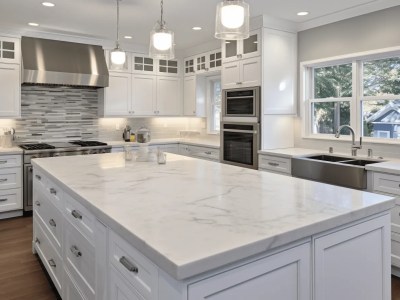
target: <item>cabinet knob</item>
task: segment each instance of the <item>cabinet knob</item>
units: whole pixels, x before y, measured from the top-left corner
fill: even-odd
[[[72,216],[77,219],[82,220],[82,215],[76,210],[72,210],[71,213]]]
[[[35,205],[39,207],[41,205],[39,201],[37,201],[36,200]]]
[[[0,202],[4,202],[8,200],[8,198],[0,198]]]
[[[55,259],[52,259],[48,260],[49,265],[54,268],[56,268],[56,264],[54,260]]]
[[[39,175],[35,175],[35,177],[39,180],[41,180],[41,176]]]
[[[76,247],[75,245],[71,247],[70,250],[77,258],[82,256],[82,254],[77,247],[77,245]]]
[[[57,193],[57,192],[54,188],[50,188],[50,190],[49,190],[51,194],[56,195]]]
[[[36,237],[35,242],[36,244],[40,244],[41,243],[38,237],[37,239]]]
[[[49,222],[49,223],[52,227],[56,227],[56,221],[55,223],[54,219],[50,219]]]
[[[3,179],[0,179],[0,184],[1,182],[5,182],[9,179],[5,178],[1,178]]]
[[[119,261],[127,270],[134,273],[138,273],[139,271],[137,266],[136,266],[132,263],[124,256],[122,256]]]

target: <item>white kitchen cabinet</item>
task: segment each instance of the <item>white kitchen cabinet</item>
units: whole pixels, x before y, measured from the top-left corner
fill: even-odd
[[[244,59],[222,64],[222,88],[225,89],[260,86],[261,84],[261,57],[256,57],[252,58]]]
[[[132,56],[132,73],[140,74],[144,74],[155,75],[157,70],[157,64],[156,66],[157,61],[155,59],[145,56],[133,53]]]
[[[132,105],[131,114],[133,115],[144,116],[142,115],[148,116],[155,115],[155,111],[157,106],[157,77],[153,75],[148,75],[132,74]]]
[[[171,60],[164,60],[160,59],[162,60],[158,60],[157,71],[157,75],[166,76],[170,76],[177,77],[181,75],[180,66],[180,61],[175,59]]]
[[[183,143],[182,142],[179,146],[179,150],[181,155],[204,159],[218,162],[219,161],[220,149],[216,148],[201,146],[196,146]]]
[[[65,300],[87,300],[83,295],[81,291],[78,288],[69,274],[67,270],[65,273],[63,285],[63,295],[62,299]]]
[[[263,105],[263,114],[287,114],[292,115],[296,113],[296,107],[297,91],[296,87],[297,59],[297,34],[269,29],[264,29],[263,34],[263,45],[264,45],[262,57],[263,69],[262,93]]]
[[[118,73],[110,72],[109,79],[109,87],[103,89],[104,110],[101,114],[108,117],[113,116],[125,116],[129,115],[132,109],[131,104],[131,94],[132,90],[131,79],[132,75],[128,73]],[[99,106],[102,108],[102,105]]]
[[[307,300],[311,299],[311,267],[310,242],[250,263],[232,270],[198,282],[188,286],[188,300],[203,300],[207,299],[220,300],[265,299],[294,300]]]
[[[13,216],[22,215],[23,204],[22,201],[22,159],[21,155],[4,155],[0,157],[0,214],[0,219]],[[13,212],[10,214],[3,214],[7,212]]]
[[[267,155],[263,154],[259,154],[259,170],[264,171],[266,171],[276,173],[284,175],[291,175],[291,159],[289,158],[285,158],[277,156]]]
[[[161,76],[157,76],[157,106],[155,112],[156,115],[171,116],[178,115],[182,115],[182,107],[181,84],[181,79],[176,77]]]
[[[184,89],[183,96],[184,100],[183,105],[183,113],[185,116],[189,116],[206,117],[206,82],[205,77],[201,76],[197,76],[193,75],[194,76],[184,76]]]
[[[0,63],[9,63],[20,64],[21,60],[21,53],[20,40],[19,38],[5,37],[0,37]]]
[[[257,30],[250,33],[249,38],[242,40],[222,40],[222,55],[223,63],[235,61],[241,59],[243,59],[260,56],[261,54],[261,31]]]
[[[195,57],[189,57],[184,59],[184,75],[191,75],[195,74]]]
[[[386,242],[389,241],[390,228],[386,225],[390,219],[389,214],[366,222],[318,237],[314,239],[314,296],[315,300],[359,299],[368,300],[390,300],[390,245]]]
[[[216,71],[221,70],[222,64],[222,52],[220,49],[216,49],[218,50],[215,50],[208,52],[208,70],[211,71]]]
[[[0,63],[0,118],[13,117],[19,117],[21,113],[21,96],[20,69],[20,65],[16,64]]]

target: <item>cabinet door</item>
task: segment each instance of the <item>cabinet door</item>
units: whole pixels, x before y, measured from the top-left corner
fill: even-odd
[[[177,116],[182,114],[181,85],[180,78],[159,76],[157,78],[157,115]]]
[[[86,300],[86,299],[76,286],[72,279],[71,278],[68,272],[66,271],[64,275],[63,295],[63,298],[61,299],[68,300]]]
[[[195,65],[195,58],[193,57],[189,57],[191,58],[186,58],[184,61],[184,75],[193,75],[195,72],[195,68],[194,63]]]
[[[260,57],[253,57],[255,58],[245,59],[240,61],[240,82],[239,86],[241,87],[245,87],[260,86],[261,84],[261,61]]]
[[[222,43],[222,57],[224,62],[227,62],[234,61],[238,59],[239,51],[239,47],[240,41],[236,40],[223,40]]]
[[[251,32],[249,38],[242,40],[240,44],[240,58],[247,58],[259,56],[261,52],[261,36],[260,32],[261,31]]]
[[[195,59],[195,70],[197,74],[200,74],[205,72],[208,71],[208,53],[207,53],[199,55]]]
[[[154,115],[156,108],[157,87],[156,83],[157,83],[155,75],[144,75],[132,74],[132,115],[139,116],[146,115]]]
[[[222,54],[221,50],[213,50],[215,51],[210,51],[208,54],[208,65],[209,71],[213,71],[220,70],[222,66]]]
[[[159,60],[158,63],[158,70],[157,74],[159,75],[166,76],[173,76],[177,77],[180,75],[180,71],[179,68],[180,68],[178,60]]]
[[[105,99],[104,116],[129,116],[131,109],[131,75],[123,73],[110,73],[109,80],[109,87],[105,88]]]
[[[315,300],[359,299],[368,300],[390,300],[390,217],[388,214],[383,216],[315,239],[314,246],[314,290]]]
[[[132,72],[138,74],[147,74],[152,75],[156,74],[156,61],[152,58],[144,56],[132,54]]]
[[[228,300],[259,299],[294,300],[311,300],[311,278],[310,264],[311,248],[309,243],[307,243],[251,263],[230,271],[215,276],[188,286],[188,300]],[[347,298],[336,298],[339,299],[349,299]]]
[[[2,37],[0,37],[0,63],[14,63],[19,64],[21,55],[20,50],[20,39],[16,38]]]
[[[20,116],[20,112],[21,100],[20,91],[21,87],[20,82],[20,66],[15,64],[0,64],[0,117],[16,117]]]
[[[186,76],[184,79],[184,91],[183,98],[184,96],[183,110],[183,114],[186,116],[195,116],[196,114],[196,77],[194,76]]]
[[[296,82],[297,60],[297,35],[294,33],[290,33],[269,29],[264,31],[263,42],[264,42],[263,61],[265,71],[263,81],[263,108],[264,114],[295,114],[296,110]]]
[[[240,65],[239,61],[235,61],[228,63],[224,63],[222,67],[222,85],[223,89],[226,89],[240,87],[241,78],[240,75]]]

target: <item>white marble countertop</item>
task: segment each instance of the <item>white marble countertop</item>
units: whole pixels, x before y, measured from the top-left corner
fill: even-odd
[[[14,147],[6,148],[0,147],[0,155],[6,155],[23,154],[23,150],[17,146],[12,146]]]
[[[215,148],[219,148],[220,144],[219,140],[203,138],[190,139],[178,138],[171,138],[167,139],[153,139],[150,141],[150,145],[171,144],[177,143],[186,144],[197,146],[201,146]],[[136,142],[126,142],[122,140],[118,140],[120,141],[103,141],[110,145],[114,147],[124,147],[122,146],[129,145],[136,146],[139,144]]]
[[[391,161],[381,162],[383,163],[370,164],[365,166],[365,169],[369,171],[380,172],[393,174],[400,175],[400,160],[389,160]]]
[[[287,158],[298,157],[321,153],[325,152],[323,150],[319,150],[302,148],[282,148],[282,149],[262,150],[258,151],[259,154],[262,154],[276,156]]]
[[[167,154],[167,165],[159,165],[154,162],[124,162],[123,153],[114,153],[85,156],[59,157],[33,160],[34,169],[45,171],[69,193],[90,210],[99,219],[130,243],[162,269],[178,280],[187,278],[269,250],[361,218],[390,209],[395,201],[385,196],[264,172],[171,154]]]

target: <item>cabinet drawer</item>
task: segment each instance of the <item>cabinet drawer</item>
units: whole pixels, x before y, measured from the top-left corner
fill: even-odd
[[[66,270],[64,276],[63,291],[63,295],[62,299],[67,300],[86,300],[82,294],[69,274]]]
[[[62,238],[63,222],[63,218],[62,214],[50,201],[45,195],[41,189],[35,189],[34,191],[33,202],[34,218],[37,222],[41,224],[46,231],[50,239],[53,243],[57,249],[59,253],[62,253]]]
[[[22,169],[19,167],[15,168],[0,168],[0,189],[13,189],[21,187],[22,175]]]
[[[259,155],[259,169],[268,170],[281,173],[291,174],[291,159],[287,158],[284,158],[272,156]]]
[[[63,200],[63,190],[56,184],[51,180],[47,178],[46,179],[45,188],[48,199],[50,199],[51,203],[52,203],[61,211],[62,211],[63,205],[62,198]]]
[[[1,156],[0,157],[0,168],[8,168],[17,167],[21,167],[22,163],[22,156],[20,155],[3,155]]]
[[[63,278],[63,269],[62,260],[52,245],[48,237],[42,227],[34,219],[34,233],[33,240],[35,244],[35,248],[42,261],[50,276],[60,295],[61,295],[62,286]]]
[[[47,177],[45,176],[39,171],[35,169],[34,168],[33,175],[33,184],[34,186],[42,188],[44,190],[46,190],[47,184]]]
[[[67,221],[64,227],[64,262],[66,267],[74,279],[80,291],[84,294],[85,298],[95,300],[95,276],[96,272],[95,261],[95,250],[93,245],[73,226]]]
[[[219,161],[219,149],[210,148],[200,147],[193,146],[192,148],[191,146],[191,156],[207,159],[215,161]]]
[[[10,211],[15,210],[22,209],[22,203],[21,188],[16,188],[18,189],[0,190],[0,212]]]
[[[93,215],[82,205],[74,199],[68,194],[64,194],[65,204],[65,209],[66,217],[80,232],[82,234],[92,243],[94,242],[94,235],[95,219]]]
[[[400,176],[396,175],[381,173],[374,173],[373,178],[373,190],[376,191],[382,192],[394,195],[400,195]]]
[[[392,265],[399,267],[400,267],[400,234],[392,232],[391,235],[391,257]]]
[[[395,205],[391,210],[391,223],[392,223],[399,226],[400,228],[400,205]]]
[[[110,295],[109,299],[118,300],[145,300],[134,287],[132,287],[128,281],[120,274],[118,272],[113,266],[110,266],[110,279],[109,277],[110,283]]]
[[[158,273],[156,266],[152,263],[134,248],[114,233],[110,231],[109,242],[109,253],[110,257],[109,259],[111,263],[126,279],[142,295],[147,299],[157,299],[158,295],[157,293]]]

